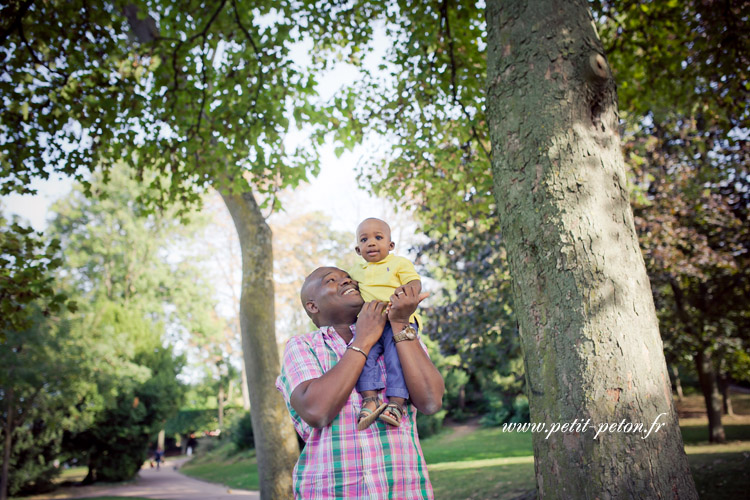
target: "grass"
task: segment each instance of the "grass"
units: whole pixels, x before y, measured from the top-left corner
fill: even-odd
[[[504,433],[498,428],[481,428],[466,434],[457,435],[449,430],[421,441],[436,499],[497,499],[508,500],[520,497],[534,498],[533,493],[535,486],[531,433]],[[741,498],[750,488],[750,418],[745,417],[747,424],[732,424],[727,426],[728,439],[743,439],[721,445],[706,444],[707,426],[705,419],[688,419],[681,427],[686,444],[688,459],[701,498],[705,500],[728,498]],[[233,453],[230,445],[224,445],[181,468],[187,475],[237,488],[258,489],[257,467],[253,453]]]
[[[502,432],[501,428],[480,428],[472,431],[457,433],[449,429],[422,441],[422,446],[436,498],[461,500],[535,498],[535,484],[531,433]],[[680,425],[690,466],[701,500],[712,500],[745,497],[750,488],[750,395],[738,395],[735,399],[735,411],[746,414],[724,418],[726,435],[729,443],[721,445],[708,444],[707,417],[681,419]],[[254,452],[235,453],[231,444],[227,443],[197,457],[181,469],[187,475],[237,488],[257,490],[259,486]],[[702,396],[686,396],[683,406],[699,408]]]
[[[747,493],[750,489],[750,441],[729,443],[722,445],[714,445],[686,446],[688,458],[699,495],[702,500],[718,500],[730,498],[747,498]]]
[[[74,483],[78,483],[82,481],[86,476],[88,472],[88,467],[84,466],[80,466],[78,467],[72,467],[67,469],[63,469],[60,475],[56,480],[57,484],[68,482]]]
[[[236,452],[234,444],[229,442],[220,445],[204,454],[198,454],[189,462],[180,468],[180,472],[195,478],[224,485],[233,488],[249,490],[259,490],[259,478],[254,449],[243,452]]]
[[[469,434],[453,437],[449,431],[421,440],[422,447],[426,462],[431,465],[446,462],[476,461],[504,457],[516,457],[529,456],[533,454],[531,433],[504,432],[499,428],[481,428]]]

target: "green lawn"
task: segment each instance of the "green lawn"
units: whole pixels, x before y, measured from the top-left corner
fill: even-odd
[[[255,490],[259,490],[259,479],[254,450],[236,453],[232,442],[217,447],[206,454],[197,456],[189,462],[180,468],[180,472],[199,479],[222,484],[232,488]]]
[[[421,441],[436,499],[463,500],[535,498],[534,469],[532,451],[532,438],[530,433],[503,433],[500,428],[482,428],[458,436],[449,430]],[[681,426],[691,467],[701,499],[708,500],[743,497],[750,488],[750,424],[733,424],[725,426],[728,439],[741,440],[722,445],[709,445],[706,441],[707,431],[705,422],[692,420]],[[258,490],[257,468],[253,452],[233,454],[231,445],[226,445],[192,461],[181,469],[187,475],[237,488]]]

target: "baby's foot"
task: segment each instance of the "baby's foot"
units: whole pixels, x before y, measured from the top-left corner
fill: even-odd
[[[362,407],[358,416],[357,429],[359,430],[363,430],[370,426],[378,417],[382,411],[386,408],[386,404],[381,402],[377,396],[369,396],[364,398]]]

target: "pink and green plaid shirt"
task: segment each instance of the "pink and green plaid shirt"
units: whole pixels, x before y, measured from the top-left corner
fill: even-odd
[[[362,398],[355,389],[334,421],[322,429],[313,428],[303,421],[290,404],[291,393],[302,382],[319,377],[332,368],[345,353],[347,345],[332,327],[322,327],[317,331],[291,338],[285,348],[281,373],[275,384],[283,396],[297,431],[306,443],[294,470],[294,484],[295,498],[308,500],[329,499],[433,499],[433,494],[416,427],[416,409],[410,404],[399,428],[377,421],[364,431],[357,431],[356,424]],[[381,356],[379,364],[385,381],[385,366]]]

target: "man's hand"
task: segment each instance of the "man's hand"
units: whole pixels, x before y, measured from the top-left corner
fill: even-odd
[[[396,291],[390,298],[390,307],[388,313],[388,318],[391,323],[408,324],[410,318],[416,310],[419,303],[430,295],[427,293],[419,293],[416,288],[408,286],[399,287]]]
[[[360,345],[356,345],[362,348],[367,352],[378,341],[382,334],[387,318],[385,312],[387,303],[376,301],[371,301],[363,305],[358,317],[356,324],[356,334],[355,343]]]

